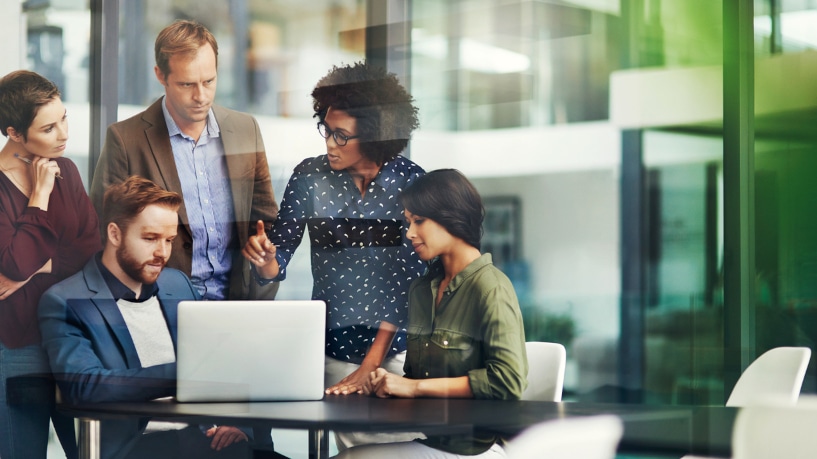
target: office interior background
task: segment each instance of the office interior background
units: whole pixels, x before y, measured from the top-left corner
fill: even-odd
[[[254,114],[261,125],[278,199],[294,166],[304,158],[326,152],[311,115],[310,89],[333,66],[367,59],[397,73],[417,100],[421,122],[406,154],[427,170],[455,167],[472,179],[487,202],[484,248],[513,281],[525,316],[527,340],[559,341],[569,349],[565,399],[630,401],[634,403],[722,404],[743,368],[763,351],[776,346],[814,346],[817,331],[817,129],[817,0],[239,0],[5,0],[0,32],[5,48],[0,74],[24,67],[44,74],[60,86],[70,117],[69,157],[78,163],[87,187],[107,124],[139,112],[164,92],[153,75],[153,41],[159,30],[177,18],[194,18],[209,27],[220,43],[217,103]],[[278,298],[309,298],[312,284],[307,247],[301,247]],[[817,392],[814,358],[802,392]]]

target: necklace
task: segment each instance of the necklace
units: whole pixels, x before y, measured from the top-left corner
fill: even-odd
[[[25,196],[30,197],[31,192],[30,188],[25,186],[17,179],[16,174],[13,169],[6,168],[0,163],[0,169],[4,172],[6,176],[10,178],[13,183]]]

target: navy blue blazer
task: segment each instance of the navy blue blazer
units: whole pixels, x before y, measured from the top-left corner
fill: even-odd
[[[119,309],[96,264],[93,256],[80,272],[54,285],[41,296],[38,312],[43,344],[49,358],[52,371],[65,401],[72,403],[125,401],[137,402],[175,395],[176,363],[171,363],[142,368],[135,346]],[[199,295],[185,274],[175,269],[165,268],[157,280],[159,300],[175,347],[177,338],[177,306],[180,301],[199,299]],[[147,423],[147,419],[103,421],[101,425],[103,457],[116,457],[128,449],[127,445],[136,441]]]

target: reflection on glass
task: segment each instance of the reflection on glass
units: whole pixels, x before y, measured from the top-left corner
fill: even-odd
[[[633,389],[637,394],[632,400],[659,403],[717,402],[722,386],[722,228],[720,103],[712,95],[721,91],[720,66],[722,59],[722,17],[720,4],[706,0],[521,2],[510,4],[486,0],[447,2],[413,1],[412,90],[421,108],[421,129],[412,143],[412,158],[427,169],[454,166],[473,178],[482,196],[518,200],[519,258],[503,267],[517,286],[530,338],[561,341],[569,350],[565,388],[579,399],[609,400]],[[639,387],[621,387],[618,376],[623,271],[634,257],[644,276],[640,298],[643,310],[643,374]],[[621,133],[624,129],[641,131],[645,194],[641,222],[621,222],[620,208],[636,198],[620,193]],[[644,254],[620,253],[622,233],[642,224],[646,238]],[[494,222],[495,210],[484,230],[490,247],[502,255],[505,227]]]
[[[723,384],[722,79],[723,22],[721,2],[706,0],[568,0],[556,2],[472,0],[462,1],[412,0],[411,23],[411,91],[420,107],[421,127],[412,140],[411,158],[425,168],[458,167],[477,185],[482,196],[515,200],[518,235],[512,245],[496,242],[507,236],[507,227],[492,220],[485,237],[499,252],[517,246],[516,258],[504,268],[515,284],[532,323],[554,323],[553,331],[530,330],[532,336],[562,341],[568,348],[567,396],[605,398],[607,388],[618,386],[623,271],[634,258],[645,276],[640,294],[644,315],[642,400],[675,403],[723,403]],[[328,2],[177,0],[121,2],[120,119],[138,111],[163,93],[153,74],[152,40],[163,26],[179,16],[201,20],[215,33],[220,43],[218,103],[256,114],[266,139],[274,185],[279,197],[295,163],[324,152],[324,140],[315,135],[309,92],[330,66],[365,58],[366,2],[354,0]],[[775,345],[812,345],[817,338],[817,293],[813,279],[817,273],[816,218],[812,208],[817,191],[809,174],[817,165],[817,97],[813,80],[817,70],[817,5],[807,0],[755,0],[755,202],[757,351]],[[87,63],[89,14],[83,8],[52,8],[28,15],[30,65],[61,78],[72,124],[71,156],[84,172],[85,145],[77,133],[87,132]],[[621,194],[622,133],[640,132],[644,195],[641,222],[621,222],[621,211],[634,197]],[[290,276],[281,289],[282,297],[308,297],[311,293],[308,259],[290,264]],[[644,227],[644,254],[621,253],[622,233],[635,225]],[[813,367],[806,378],[803,391],[817,391]]]

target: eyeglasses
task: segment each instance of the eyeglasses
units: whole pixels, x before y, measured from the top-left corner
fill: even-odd
[[[337,131],[332,130],[323,122],[317,122],[317,128],[320,134],[324,139],[328,139],[330,136],[333,137],[338,146],[345,146],[350,139],[355,139],[360,137],[359,135],[351,136],[347,136]]]

